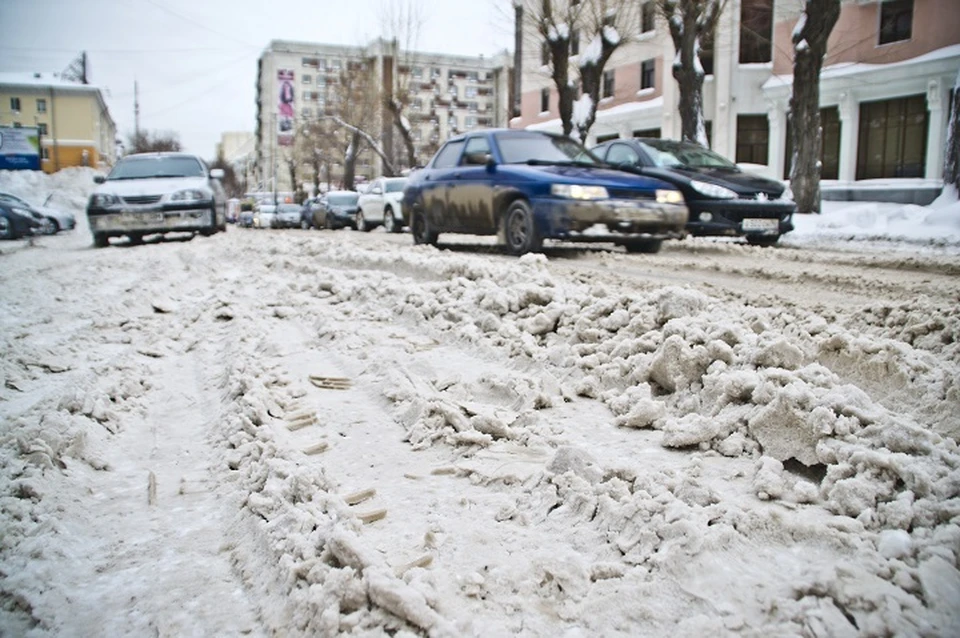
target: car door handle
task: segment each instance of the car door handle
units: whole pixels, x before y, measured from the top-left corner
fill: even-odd
[[[457,172],[453,174],[453,175],[454,178],[458,179],[461,177],[461,173]]]

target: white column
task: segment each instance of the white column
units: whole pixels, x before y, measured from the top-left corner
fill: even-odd
[[[943,93],[942,88],[943,84],[940,79],[933,79],[928,83],[927,92],[927,104],[929,112],[929,120],[927,144],[927,151],[925,161],[925,179],[942,180],[947,121],[946,111],[943,107]]]
[[[714,64],[714,110],[713,114],[705,113],[705,119],[712,119],[712,149],[733,161],[736,157],[737,111],[734,95],[734,89],[737,79],[739,62],[740,0],[729,0],[725,9],[718,22],[716,33]]]
[[[633,134],[633,128],[630,121],[628,120],[620,123],[617,127],[619,135],[621,139],[630,139]]]
[[[768,158],[769,176],[778,180],[782,179],[785,166],[785,155],[787,144],[786,135],[787,109],[785,100],[774,100],[769,102],[767,112],[769,129],[768,146]]]
[[[853,93],[849,91],[840,94],[839,107],[839,113],[841,128],[838,177],[840,181],[854,181],[856,177],[857,149],[859,130],[859,106]]]

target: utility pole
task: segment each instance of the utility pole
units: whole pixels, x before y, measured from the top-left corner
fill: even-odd
[[[277,205],[278,195],[278,179],[277,175],[278,171],[278,131],[277,114],[273,112],[273,125],[271,134],[273,141],[273,165],[272,169],[273,177],[273,202],[275,206]]]

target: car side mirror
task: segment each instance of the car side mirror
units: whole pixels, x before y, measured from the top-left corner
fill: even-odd
[[[95,175],[93,179],[94,183],[98,184],[102,184],[106,181],[105,177],[101,175]]]
[[[492,173],[495,169],[497,164],[495,158],[490,154],[486,154],[484,164],[487,171]]]
[[[382,193],[381,189],[378,187],[376,188],[371,189],[371,194],[375,194],[378,195]]]
[[[215,168],[210,171],[210,177],[213,179],[219,179],[217,180],[223,179],[224,175],[224,170],[219,168]]]

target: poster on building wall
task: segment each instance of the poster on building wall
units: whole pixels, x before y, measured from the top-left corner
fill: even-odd
[[[41,166],[40,159],[40,149],[39,130],[35,127],[0,127],[0,170],[40,170]]]
[[[294,122],[294,71],[289,69],[279,69],[277,75],[279,88],[277,112],[277,144],[284,146],[293,144]]]

